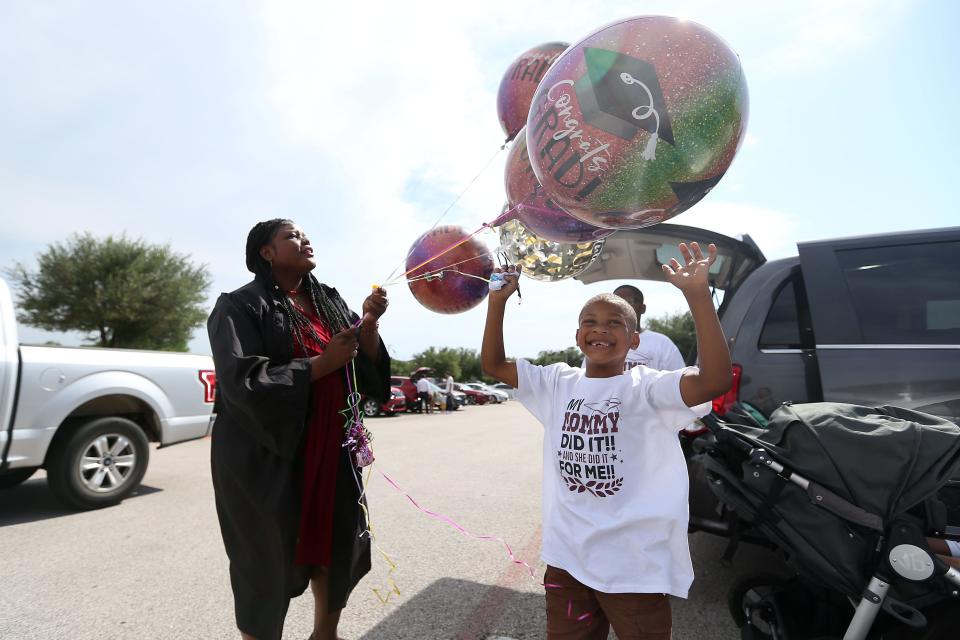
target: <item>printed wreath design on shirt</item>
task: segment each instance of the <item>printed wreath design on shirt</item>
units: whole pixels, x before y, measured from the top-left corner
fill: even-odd
[[[600,497],[610,496],[619,491],[622,485],[623,479],[618,477],[615,481],[605,482],[601,482],[592,480],[584,484],[583,482],[576,478],[563,476],[563,478],[567,484],[570,491],[575,491],[579,493],[589,492],[593,495]]]

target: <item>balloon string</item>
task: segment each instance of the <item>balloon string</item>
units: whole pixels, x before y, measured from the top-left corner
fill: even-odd
[[[533,580],[545,588],[563,589],[563,585],[551,583],[540,582],[536,580],[533,567],[525,561],[517,558],[509,544],[501,537],[474,533],[468,530],[449,517],[432,511],[423,507],[409,494],[403,489],[389,476],[378,468],[378,472],[389,484],[409,501],[415,508],[429,517],[449,525],[457,531],[466,536],[477,540],[499,542],[505,549],[512,564],[522,566]],[[568,618],[573,618],[577,622],[582,622],[591,619],[594,614],[590,612],[586,612],[574,618],[573,613],[573,600],[568,598],[567,613]]]
[[[378,473],[395,489],[409,501],[415,508],[429,517],[449,525],[462,534],[468,537],[483,541],[490,541],[499,542],[506,550],[512,564],[523,566],[532,578],[534,577],[534,569],[526,562],[517,558],[509,544],[501,537],[473,533],[445,515],[439,514],[423,507],[409,494],[404,490],[389,476],[381,470],[377,469]]]
[[[387,285],[393,284],[401,279],[406,278],[411,273],[451,251],[485,230],[491,229],[509,220],[522,205],[519,204],[503,212],[490,222],[485,222],[477,229],[462,239],[444,249],[410,269],[392,279],[388,279]],[[434,270],[436,273],[448,267],[441,269]]]
[[[424,274],[408,278],[405,282],[414,282],[424,280],[430,280],[438,277],[442,277],[442,274],[448,272],[479,279],[489,283],[489,279],[476,275],[463,272],[458,269],[452,268],[473,260],[485,257],[485,255],[478,255],[440,269],[424,273]],[[394,282],[381,285],[382,287],[393,286],[400,282]]]
[[[364,515],[366,526],[358,537],[368,536],[372,545],[380,555],[389,568],[387,575],[388,588],[370,588],[383,605],[387,604],[394,596],[399,597],[401,592],[393,577],[398,568],[396,562],[381,548],[376,539],[368,507],[365,503],[364,498],[374,463],[369,464],[366,481],[362,482],[351,456],[351,467],[359,493],[357,502]],[[417,509],[431,518],[446,523],[464,535],[482,541],[500,542],[505,549],[512,564],[524,567],[532,580],[536,580],[533,568],[530,564],[516,557],[510,545],[501,537],[473,533],[465,528],[449,517],[424,508],[389,476],[378,468],[378,473],[395,489],[405,497]],[[348,408],[340,412],[345,415],[350,412],[345,430],[348,437],[343,446],[348,446],[353,428],[356,424],[365,431],[362,415],[359,410],[359,393],[356,378],[355,362],[351,359],[349,368],[346,372],[348,395]],[[594,613],[586,612],[575,618],[577,622],[587,621],[593,617]],[[567,613],[568,618],[573,618],[573,600],[568,598]],[[562,588],[562,585],[550,583],[539,583],[546,588]],[[361,321],[357,321],[353,326],[358,326]]]
[[[442,277],[442,274],[447,273],[453,273],[472,278],[478,279],[489,284],[490,279],[477,275],[464,272],[457,269],[444,269],[439,271],[424,275],[408,279],[407,282],[414,282],[422,280],[430,280],[438,277]]]
[[[377,541],[369,511],[364,499],[372,468],[372,463],[368,470],[366,481],[361,481],[361,476],[355,468],[351,450],[351,470],[359,492],[357,502],[364,516],[365,527],[358,537],[368,536],[373,547],[380,555],[389,568],[386,577],[388,584],[387,588],[370,588],[382,604],[386,604],[395,596],[399,597],[401,592],[394,578],[394,574],[397,570],[397,565],[387,552],[382,549]],[[340,412],[347,417],[344,446],[349,446],[352,439],[351,435],[356,425],[366,431],[362,424],[362,416],[359,411],[359,402],[360,396],[356,379],[355,361],[351,360],[349,368],[346,372],[348,395],[348,407]],[[367,446],[370,446],[368,437]],[[350,416],[345,415],[350,412]]]
[[[463,189],[446,208],[439,217],[427,231],[434,229],[440,222],[473,185],[479,178],[483,174],[484,174],[496,157],[508,146],[509,140],[507,140],[497,149]],[[407,261],[415,246],[410,249],[405,257],[393,270],[385,280],[387,282],[391,282],[398,269]]]
[[[428,280],[441,277],[443,273],[448,272],[457,273],[464,276],[477,278],[489,283],[489,278],[485,278],[476,275],[463,272],[455,268],[470,261],[485,257],[485,255],[477,255],[447,266],[441,269],[430,271],[420,275],[408,278],[406,282],[413,282],[421,280]]]
[[[488,228],[487,225],[483,225],[462,239],[442,250],[440,252],[425,260],[419,264],[399,275],[395,279],[397,280],[405,278],[411,273],[417,270],[465,243],[478,234]]]

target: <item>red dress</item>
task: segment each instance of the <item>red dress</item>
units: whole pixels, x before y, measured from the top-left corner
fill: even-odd
[[[332,528],[337,472],[344,435],[345,417],[339,413],[346,405],[346,393],[341,371],[337,370],[312,383],[312,410],[305,438],[300,527],[295,559],[297,565],[329,566],[331,558]],[[308,335],[303,335],[305,351],[295,342],[295,357],[309,357],[321,354],[325,349]],[[318,336],[326,343],[330,340],[331,332],[313,313],[297,307],[310,321]]]

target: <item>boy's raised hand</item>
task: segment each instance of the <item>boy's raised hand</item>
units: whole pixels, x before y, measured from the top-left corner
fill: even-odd
[[[708,288],[708,274],[710,266],[715,262],[717,255],[716,245],[711,243],[708,248],[708,257],[705,257],[698,243],[693,241],[689,246],[685,243],[679,243],[679,249],[686,264],[682,264],[674,258],[667,264],[662,265],[662,269],[666,275],[667,280],[682,291],[685,292]]]
[[[504,348],[503,325],[507,299],[518,289],[518,280],[521,269],[519,265],[509,265],[506,269],[496,268],[491,278],[491,285],[489,293],[487,315],[481,349],[481,367],[486,374],[510,385],[515,388],[518,386],[518,374],[516,362],[506,360]]]
[[[493,274],[502,274],[503,281],[499,289],[491,288],[489,294],[491,301],[506,301],[512,294],[518,290],[519,285],[518,281],[521,270],[521,265],[508,265],[505,270],[498,267],[494,269]]]

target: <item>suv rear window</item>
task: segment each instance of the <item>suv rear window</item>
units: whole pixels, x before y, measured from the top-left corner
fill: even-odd
[[[840,250],[836,253],[854,306],[864,344],[960,344],[960,261],[960,241],[886,247]]]

